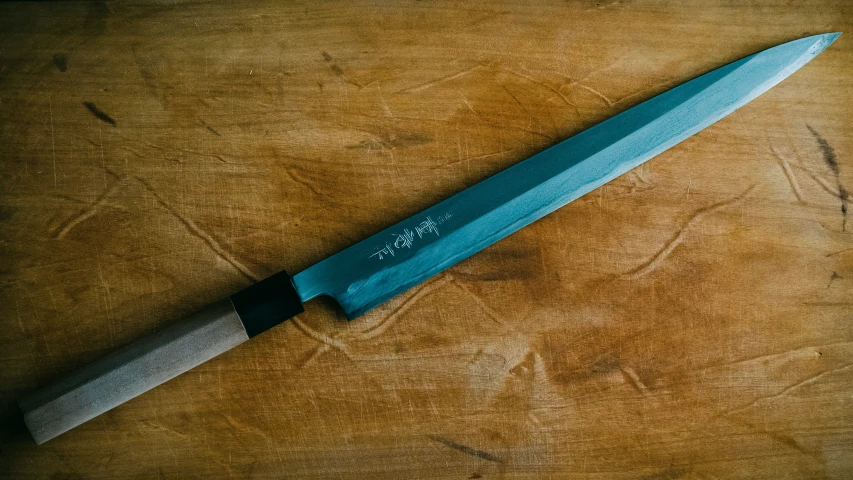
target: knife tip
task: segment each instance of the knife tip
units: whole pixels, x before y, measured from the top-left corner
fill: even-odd
[[[825,49],[831,45],[839,36],[843,33],[839,31],[837,32],[832,32],[824,34],[821,42],[822,46],[821,50]]]
[[[829,33],[819,34],[808,38],[813,40],[812,46],[810,52],[812,56],[816,56],[831,45],[843,32],[827,32]]]

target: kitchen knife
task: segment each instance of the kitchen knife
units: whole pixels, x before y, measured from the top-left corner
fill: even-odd
[[[304,311],[302,303],[323,294],[335,298],[349,320],[436,274],[571,201],[604,184],[716,122],[786,78],[830,45],[841,33],[827,33],[786,43],[731,63],[674,88],[515,165],[290,277],[286,272],[278,273],[152,336],[132,344],[18,401],[26,424],[36,442],[40,444],[220,354]]]

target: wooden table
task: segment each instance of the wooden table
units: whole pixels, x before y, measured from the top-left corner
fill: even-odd
[[[0,475],[9,478],[656,478],[852,478],[853,457],[853,218],[846,192],[853,190],[853,3],[822,2],[737,7],[737,3],[572,2],[568,3],[388,2],[288,4],[262,1],[232,4],[89,2],[3,4],[0,9],[0,402],[5,426],[0,455]],[[648,163],[348,324],[332,302],[311,302],[302,316],[38,448],[15,418],[17,397],[283,268],[293,273],[562,139],[693,77],[758,50],[804,36],[838,30],[850,32],[795,75],[736,113]]]

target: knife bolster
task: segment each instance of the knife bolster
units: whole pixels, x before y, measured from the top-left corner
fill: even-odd
[[[253,337],[303,312],[304,308],[301,299],[294,286],[290,276],[285,271],[281,271],[231,296],[230,299],[244,327],[249,338]]]

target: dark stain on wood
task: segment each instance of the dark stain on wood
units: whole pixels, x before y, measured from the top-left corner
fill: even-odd
[[[53,57],[53,62],[57,69],[61,72],[67,72],[67,55],[63,53],[56,53]]]
[[[457,443],[442,437],[431,435],[427,435],[428,438],[451,448],[457,450],[470,456],[496,463],[505,463],[502,459],[490,453]]]
[[[82,104],[98,119],[115,127],[117,126],[117,122],[115,120],[92,103],[87,101]]]
[[[339,76],[344,75],[343,70],[334,62],[332,57],[328,53],[324,51],[322,55],[324,59],[327,63],[332,71]]]
[[[356,81],[351,79],[347,76],[342,68],[336,63],[331,55],[328,52],[324,51],[321,54],[327,65],[332,71],[337,76],[344,81],[361,89],[364,85]]]
[[[209,125],[203,120],[199,119],[199,123],[203,126],[209,131],[217,136],[222,136],[220,133]]]
[[[840,173],[836,154],[834,149],[815,129],[808,125],[806,126],[815,138],[822,153],[825,161],[836,176]]]
[[[808,129],[815,138],[822,154],[825,162],[829,167],[835,176],[838,189],[838,196],[841,201],[842,225],[842,231],[846,231],[849,194],[847,190],[841,182],[840,177],[840,171],[837,156],[835,151],[828,141],[821,136],[815,129],[808,125],[806,125]]]
[[[829,281],[827,285],[828,289],[834,281],[837,280],[845,278],[837,273],[838,272],[833,271],[830,277]]]

